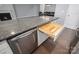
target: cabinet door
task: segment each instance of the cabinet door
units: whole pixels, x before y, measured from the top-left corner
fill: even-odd
[[[19,53],[23,54],[21,53],[25,54],[28,53],[32,53],[33,51],[37,46],[37,31],[35,30],[36,31],[32,31],[28,36],[27,34],[29,33],[27,33],[22,36],[21,35],[14,39],[10,40],[9,41],[10,47],[12,48],[13,52],[18,54]]]
[[[13,54],[13,53],[6,40],[2,41],[0,43],[0,54]]]

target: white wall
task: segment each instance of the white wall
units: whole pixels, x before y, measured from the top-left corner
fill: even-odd
[[[38,16],[38,12],[40,11],[40,5],[38,4],[16,4],[14,5],[13,5],[16,13],[16,17],[20,18],[21,17],[27,17],[34,16]]]
[[[79,4],[71,4],[71,6],[70,4],[67,12],[66,19],[64,25],[64,26],[68,28],[75,29],[78,27],[79,27]]]
[[[65,18],[67,12],[68,6],[68,4],[56,4],[55,13],[55,17],[58,17],[61,18],[55,21],[58,23],[64,24]]]
[[[0,4],[0,10],[13,10],[12,4]]]
[[[65,19],[65,16],[68,8],[68,4],[56,4],[55,15],[55,17],[59,17],[63,19]]]

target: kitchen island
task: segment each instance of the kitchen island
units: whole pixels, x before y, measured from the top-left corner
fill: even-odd
[[[51,23],[52,22],[55,20],[58,20],[58,18],[50,17],[45,17],[47,16],[43,17],[31,17],[17,18],[16,20],[12,20],[0,22],[0,54],[27,54],[34,53],[32,52],[37,53],[39,53],[39,49],[37,48],[42,47],[40,46],[44,43],[45,44],[44,42],[51,40],[47,38],[51,38],[52,41],[47,45],[46,43],[45,47],[46,46],[50,45],[50,48],[48,49],[52,52],[50,53],[60,53],[64,51],[62,50],[61,52],[61,49],[64,49],[60,47],[62,46],[66,48],[65,45],[68,44],[68,46],[66,47],[70,48],[70,46],[69,46],[71,41],[72,41],[75,35],[75,31],[71,29],[63,27],[62,31],[61,29],[62,32],[60,34],[58,33],[59,29],[59,23],[56,27],[54,24],[56,23]],[[55,35],[55,38],[53,34],[53,37],[49,37],[52,36],[53,33],[54,35],[55,30],[54,32],[55,28],[56,28],[56,31],[58,27],[58,31],[55,33],[58,35]],[[56,45],[53,51],[52,49],[50,50],[51,47],[53,45],[54,42]],[[69,49],[66,49],[67,52]],[[50,44],[52,43],[52,44],[51,46]],[[52,30],[51,32],[49,31]],[[52,24],[52,26],[50,25]],[[53,41],[53,43],[51,42]],[[35,51],[37,52],[33,52]],[[42,52],[41,50],[40,52]],[[50,34],[52,35],[49,35]]]
[[[31,17],[17,18],[16,20],[12,20],[0,22],[0,41],[7,39],[10,39],[25,32],[26,32],[35,28],[38,26],[43,25],[41,24],[45,24],[52,21],[58,19],[54,17],[45,17],[33,16],[35,17]]]

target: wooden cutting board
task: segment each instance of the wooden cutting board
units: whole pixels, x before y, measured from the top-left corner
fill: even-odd
[[[56,23],[50,23],[43,25],[39,27],[39,29],[40,31],[45,33],[50,36],[51,36],[61,28],[62,28],[63,25]]]

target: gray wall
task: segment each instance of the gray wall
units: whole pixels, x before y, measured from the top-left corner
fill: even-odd
[[[38,12],[40,11],[40,5],[38,4],[17,4],[13,5],[15,10],[16,16],[16,17],[20,18],[21,17],[27,17],[34,16],[38,16]]]

